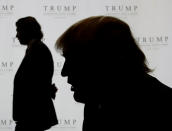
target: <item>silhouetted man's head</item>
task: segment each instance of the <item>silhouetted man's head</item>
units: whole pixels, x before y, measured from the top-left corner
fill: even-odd
[[[145,61],[146,60],[144,55],[137,45],[133,37],[129,27],[126,23],[116,18],[107,16],[97,16],[84,19],[78,22],[73,25],[63,33],[57,41],[56,45],[58,49],[62,50],[65,61],[63,69],[61,74],[68,77],[68,83],[72,85],[72,89],[74,92],[74,97],[76,101],[85,103],[97,101],[101,98],[104,91],[110,89],[111,85],[116,82],[124,76],[126,76],[127,72],[138,73],[146,73],[150,71],[148,67],[146,66]]]
[[[30,40],[35,39],[40,39],[38,40],[42,39],[43,35],[42,30],[41,32],[41,27],[37,21],[34,17],[28,16],[29,17],[25,17],[20,19],[16,22],[17,32],[16,36],[19,40],[21,44],[26,45],[27,45]]]

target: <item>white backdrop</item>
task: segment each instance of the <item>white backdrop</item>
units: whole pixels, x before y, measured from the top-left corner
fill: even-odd
[[[13,84],[14,76],[21,61],[24,55],[26,47],[21,46],[16,38],[16,30],[15,23],[19,18],[27,16],[32,16],[36,18],[41,25],[44,33],[44,41],[52,52],[55,64],[55,71],[53,79],[59,89],[56,99],[54,103],[60,124],[49,130],[53,131],[81,131],[82,127],[83,113],[83,105],[75,102],[73,99],[73,95],[70,89],[70,85],[67,84],[66,79],[60,76],[60,72],[63,65],[64,59],[55,51],[54,46],[56,39],[72,24],[79,20],[89,16],[100,15],[108,15],[117,17],[127,22],[130,26],[135,38],[146,55],[148,60],[149,66],[155,70],[152,74],[168,86],[172,87],[172,15],[171,0],[0,0],[0,131],[13,131],[15,124],[12,120],[12,106]]]

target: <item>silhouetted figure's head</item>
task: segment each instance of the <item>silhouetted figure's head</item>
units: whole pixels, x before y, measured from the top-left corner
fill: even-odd
[[[68,77],[68,83],[72,84],[72,89],[74,92],[74,96],[75,100],[81,102],[86,103],[89,101],[96,101],[101,97],[103,92],[113,86],[112,84],[117,82],[132,74],[144,74],[150,71],[146,64],[146,60],[145,56],[136,43],[133,37],[129,27],[125,22],[116,18],[108,16],[94,16],[82,20],[74,24],[62,34],[56,43],[56,47],[61,50],[64,57],[65,57],[65,62],[61,74]]]
[[[29,17],[25,17],[20,19],[16,22],[16,27],[17,27],[16,31],[17,31],[16,37],[17,37],[21,44],[26,45],[28,44],[30,40],[35,39],[41,40],[43,36],[43,34],[41,30],[41,26],[40,25],[34,17],[28,16]]]

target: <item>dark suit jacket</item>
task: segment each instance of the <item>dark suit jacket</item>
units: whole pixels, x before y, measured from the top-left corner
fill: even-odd
[[[83,131],[102,130],[106,131],[111,130],[135,130],[139,131],[143,129],[144,130],[156,130],[161,129],[159,130],[164,130],[164,128],[168,126],[172,130],[171,124],[172,120],[172,89],[162,83],[156,78],[146,74],[142,76],[136,76],[135,78],[131,77],[126,80],[117,80],[119,81],[114,80],[113,84],[106,83],[105,85],[97,85],[101,90],[101,86],[103,86],[103,91],[102,96],[96,104],[95,102],[91,103],[92,102],[85,103],[84,114]],[[95,93],[95,100],[99,96]]]
[[[45,44],[38,40],[37,40],[32,43],[31,47],[27,50],[25,55],[19,68],[15,76],[14,81],[13,105],[13,119],[20,122],[29,123],[34,126],[36,125],[39,126],[43,126],[44,129],[50,128],[52,126],[58,123],[53,103],[50,94],[51,90],[52,78],[54,70],[54,65],[51,53]]]

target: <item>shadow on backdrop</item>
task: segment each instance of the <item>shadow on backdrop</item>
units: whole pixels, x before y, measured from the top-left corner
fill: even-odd
[[[52,126],[56,125],[58,122],[56,116],[56,114],[53,103],[52,98],[55,99],[55,94],[57,90],[54,84],[52,84],[52,78],[54,70],[54,65],[51,53],[47,46],[41,41],[43,34],[40,26],[36,19],[32,17],[27,17],[19,19],[16,23],[17,31],[16,36],[21,44],[28,46],[24,57],[19,67],[14,79],[13,107],[13,118],[16,122],[16,126],[15,131],[42,131],[48,129]]]
[[[82,20],[74,24],[65,31],[59,38],[56,43],[57,51],[60,51],[65,58],[65,62],[62,70],[61,75],[68,78],[68,83],[72,85],[71,89],[74,93],[74,99],[78,102],[85,104],[84,111],[83,131],[115,130],[132,129],[136,130],[145,129],[160,129],[165,124],[170,126],[171,122],[172,110],[171,106],[172,102],[172,89],[162,83],[157,79],[149,74],[151,71],[147,65],[145,56],[135,41],[128,24],[121,20],[113,17],[105,16],[94,16]]]

